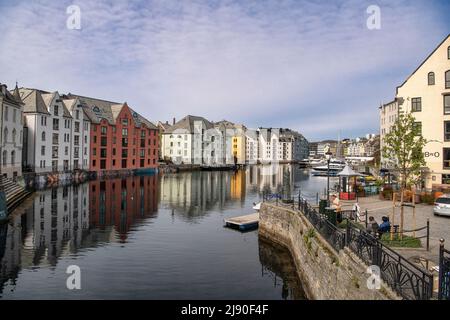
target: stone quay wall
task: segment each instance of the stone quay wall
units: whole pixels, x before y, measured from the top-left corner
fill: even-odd
[[[370,276],[367,272],[367,266],[347,247],[337,253],[317,231],[304,215],[297,211],[265,202],[261,205],[259,225],[259,236],[287,247],[293,258],[297,273],[302,283],[308,299],[357,300],[384,300],[401,299],[398,295],[382,282],[380,290],[368,289],[367,280]]]

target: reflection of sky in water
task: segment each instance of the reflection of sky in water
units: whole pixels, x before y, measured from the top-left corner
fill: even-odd
[[[110,180],[38,192],[13,214],[9,226],[0,228],[0,279],[3,284],[1,294],[2,298],[80,298],[197,299],[275,299],[301,297],[301,291],[290,268],[280,268],[280,261],[289,261],[281,264],[293,264],[286,252],[263,244],[259,246],[257,231],[241,233],[223,227],[223,218],[251,213],[253,203],[261,200],[263,190],[280,191],[288,185],[295,192],[300,188],[302,192],[314,194],[323,190],[327,178],[310,178],[308,172],[285,165],[276,169],[274,174],[259,166],[236,172],[194,172]],[[65,286],[67,265],[79,265],[82,273],[82,291],[68,291]]]

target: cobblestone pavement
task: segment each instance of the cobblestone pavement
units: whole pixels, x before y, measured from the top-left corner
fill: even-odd
[[[396,248],[396,250],[410,260],[415,260],[420,257],[427,259],[437,264],[439,259],[439,240],[442,238],[446,240],[446,247],[450,249],[450,217],[435,216],[433,213],[433,206],[425,204],[416,204],[416,228],[426,226],[428,218],[430,222],[430,250],[426,252],[426,239],[421,239],[423,247],[419,249],[405,248]],[[357,199],[363,213],[367,208],[368,216],[374,216],[377,222],[381,223],[381,216],[392,216],[393,206],[392,201],[381,200],[376,196],[371,196]],[[404,207],[405,230],[414,230],[413,209],[409,207]],[[342,209],[351,209],[356,201],[341,201]],[[400,207],[395,207],[395,220],[394,224],[399,224],[400,218]],[[426,230],[416,232],[417,238],[426,234]],[[412,235],[412,233],[407,233],[407,235]]]

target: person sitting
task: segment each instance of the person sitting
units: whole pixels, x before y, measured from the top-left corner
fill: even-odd
[[[380,238],[382,234],[390,231],[391,226],[389,220],[389,218],[385,216],[382,217],[382,222],[379,227],[378,230],[378,231]]]
[[[372,216],[370,216],[368,221],[368,225],[366,231],[370,234],[376,234],[379,228],[379,226],[374,217]]]

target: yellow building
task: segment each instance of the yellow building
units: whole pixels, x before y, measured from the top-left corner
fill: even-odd
[[[397,87],[396,101],[399,107],[399,112],[412,112],[422,129],[422,134],[428,141],[424,149],[427,171],[424,175],[425,179],[424,185],[427,189],[431,189],[434,184],[450,184],[450,34],[425,60],[406,80],[403,84]]]
[[[233,156],[236,160],[237,165],[238,164],[245,164],[246,154],[246,140],[245,135],[240,135],[236,136],[232,136],[232,152]]]

